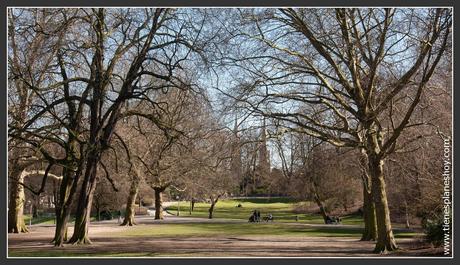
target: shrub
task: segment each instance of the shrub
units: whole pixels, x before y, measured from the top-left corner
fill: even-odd
[[[443,216],[439,216],[431,219],[427,219],[424,223],[423,221],[423,226],[426,236],[426,240],[431,243],[436,247],[438,247],[442,244],[444,237],[443,223],[444,221]]]

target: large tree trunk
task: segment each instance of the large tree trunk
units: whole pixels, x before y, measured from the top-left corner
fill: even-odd
[[[161,220],[165,217],[163,217],[162,196],[162,192],[165,190],[162,188],[154,188],[155,198],[155,219],[157,220]]]
[[[9,198],[8,213],[8,233],[21,233],[28,232],[28,229],[25,224],[23,215],[25,202],[25,198],[24,187],[18,183],[23,183],[24,179],[23,170],[21,169],[13,169],[10,175],[11,180],[9,184],[10,194]]]
[[[59,191],[59,196],[57,201],[55,201],[56,213],[56,226],[55,233],[54,237],[52,241],[55,246],[63,246],[63,244],[67,239],[67,235],[68,221],[70,218],[70,214],[71,208],[73,204],[74,197],[78,184],[78,180],[81,174],[81,170],[82,164],[75,173],[71,168],[63,168],[63,177],[60,184]]]
[[[32,214],[33,212],[32,216],[33,218],[37,218],[39,217],[38,214],[38,210],[40,203],[40,195],[35,195],[34,197],[33,195],[32,208]]]
[[[95,80],[92,89],[92,98],[90,106],[89,121],[90,121],[89,132],[89,139],[88,143],[90,150],[85,160],[86,164],[85,172],[79,196],[77,208],[76,217],[73,234],[69,242],[72,244],[91,244],[88,234],[88,225],[90,221],[90,217],[93,195],[96,185],[97,170],[99,161],[100,161],[103,148],[107,147],[114,129],[115,122],[114,119],[118,118],[122,102],[116,102],[110,107],[114,106],[114,113],[110,117],[108,123],[105,127],[101,123],[102,114],[101,114],[104,97],[104,93],[108,79],[103,78],[105,74],[103,69],[104,51],[104,36],[103,36],[105,20],[105,9],[98,9],[96,15],[95,31],[97,36],[95,42],[98,46],[93,57],[93,62],[95,66],[95,71],[94,76]],[[102,128],[103,134],[99,133]]]
[[[135,178],[131,183],[129,195],[128,195],[126,207],[124,219],[122,223],[121,222],[121,226],[132,226],[136,224],[134,219],[135,213],[135,203],[139,188],[139,181]]]
[[[385,182],[383,172],[383,160],[375,155],[371,154],[368,158],[369,158],[369,171],[372,181],[371,186],[373,198],[375,205],[377,224],[377,242],[375,247],[374,252],[379,253],[383,253],[388,251],[392,251],[397,249],[397,247],[392,230],[390,215],[387,199],[385,186]]]
[[[67,241],[68,233],[68,226],[67,226],[70,215],[68,210],[66,209],[56,209],[56,220],[55,235],[52,241],[53,242],[55,246],[62,247],[63,243]]]
[[[367,188],[365,183],[364,182],[363,189],[363,202],[364,200],[363,208],[364,230],[361,240],[364,241],[371,241],[376,240],[377,236],[377,228],[375,210],[375,205],[372,198],[372,194],[370,190]]]
[[[88,236],[88,225],[90,221],[90,216],[93,196],[96,185],[97,168],[97,164],[99,160],[100,156],[100,152],[96,149],[88,158],[86,166],[85,176],[80,193],[77,209],[73,235],[69,241],[70,244],[92,244]]]

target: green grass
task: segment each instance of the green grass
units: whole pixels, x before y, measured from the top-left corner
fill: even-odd
[[[35,225],[36,224],[55,224],[55,217],[53,216],[45,216],[41,217],[37,217],[33,218],[32,217],[31,224]],[[30,215],[24,215],[24,221],[26,225],[29,225],[31,217]]]
[[[46,225],[55,224],[55,216],[40,216],[38,217],[32,218],[31,224],[34,225],[40,224],[41,225]],[[26,215],[28,214],[24,215],[24,221],[26,225],[29,225],[30,223],[31,215]],[[71,217],[69,223],[73,223],[75,221],[75,217]],[[91,221],[96,221],[97,218],[92,216],[91,219]]]
[[[118,236],[127,237],[175,237],[198,236],[234,236],[257,235],[286,236],[301,236],[324,237],[360,237],[362,233],[362,228],[334,226],[320,227],[310,226],[303,224],[271,223],[199,223],[177,224],[164,224],[160,223],[155,225],[139,225],[118,233],[113,233],[109,236],[118,237]],[[403,232],[399,230],[394,230],[396,238],[412,237],[420,234],[409,232]]]
[[[344,229],[335,227],[327,228],[314,228],[303,225],[293,225],[282,223],[260,223],[256,224],[252,223],[193,223],[191,224],[160,224],[156,226],[137,226],[131,229],[120,234],[121,236],[134,237],[142,236],[151,237],[159,237],[170,236],[174,237],[179,236],[213,236],[218,235],[233,236],[256,235],[268,235],[291,236],[360,236],[361,229],[353,229],[348,228]]]
[[[276,197],[274,198],[261,198],[220,200],[216,205],[213,218],[239,219],[244,220],[248,220],[254,209],[258,209],[261,213],[261,217],[266,216],[269,212],[273,215],[276,222],[295,222],[295,215],[299,218],[299,223],[323,224],[324,222],[320,214],[300,214],[294,212],[295,206],[301,203],[289,198],[284,198]],[[187,216],[204,218],[208,218],[208,210],[210,205],[207,203],[196,203],[193,211],[191,215],[189,213],[189,201],[181,201],[180,206],[181,216]],[[362,216],[351,215],[349,216],[345,216],[341,219],[343,224],[362,225]],[[167,210],[172,213],[175,214],[177,210],[177,204],[169,206]],[[236,207],[239,203],[243,207]],[[301,202],[304,204],[308,204],[310,202]]]

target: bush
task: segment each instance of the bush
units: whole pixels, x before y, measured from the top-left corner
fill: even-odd
[[[441,245],[444,239],[444,235],[445,231],[443,229],[443,217],[437,217],[432,219],[427,219],[424,223],[423,221],[423,226],[426,236],[426,240],[431,243],[436,247],[442,246]]]
[[[113,216],[111,212],[107,210],[103,210],[105,211],[101,211],[100,214],[100,220],[112,220],[113,218]]]

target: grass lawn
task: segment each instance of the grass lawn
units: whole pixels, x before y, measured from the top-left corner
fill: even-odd
[[[55,224],[55,216],[41,216],[33,218],[32,217],[31,224],[33,225],[38,225],[36,224],[45,225]],[[26,225],[29,225],[31,217],[31,215],[25,214],[24,217],[24,221]],[[72,218],[71,216],[69,222],[70,224],[74,223],[75,219],[74,215]],[[96,217],[92,216],[91,217],[90,221],[96,221],[97,219]]]
[[[200,223],[178,224],[165,224],[159,223],[154,225],[139,225],[131,227],[129,230],[122,231],[119,233],[111,233],[110,237],[163,237],[177,237],[200,236],[210,237],[218,235],[221,236],[235,236],[258,235],[283,236],[297,236],[320,237],[360,237],[362,233],[362,228],[336,226],[332,225],[327,227],[314,227],[303,224],[273,223]],[[396,238],[407,238],[421,235],[413,232],[402,232],[396,229],[394,232]]]
[[[32,218],[31,223],[32,225],[39,224],[55,224],[55,217],[53,216],[44,216],[42,217],[38,217]],[[24,221],[26,225],[29,225],[31,217],[31,215],[24,215]]]
[[[261,198],[239,199],[231,199],[218,201],[215,207],[213,218],[218,218],[237,219],[248,220],[249,217],[254,209],[258,209],[261,213],[261,217],[263,217],[270,213],[272,214],[276,222],[295,222],[295,215],[299,218],[299,223],[323,224],[324,222],[320,214],[299,214],[294,212],[295,207],[300,203],[308,205],[311,202],[297,202],[293,199],[287,198],[273,197],[275,198]],[[180,204],[181,215],[195,217],[208,218],[209,203],[195,203],[194,211],[189,216],[189,201],[182,201]],[[363,222],[361,216],[356,215],[342,216],[342,223],[345,224],[361,225]],[[166,209],[174,215],[177,211],[177,204],[173,204]],[[242,207],[237,207],[238,203],[242,205]]]

